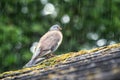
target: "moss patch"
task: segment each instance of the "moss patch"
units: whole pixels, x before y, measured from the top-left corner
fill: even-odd
[[[89,50],[83,50],[76,52],[71,52],[64,54],[53,57],[49,59],[47,59],[43,61],[37,65],[29,68],[24,68],[19,70],[13,71],[3,72],[5,73],[0,74],[0,78],[3,77],[9,76],[10,75],[11,76],[15,74],[17,75],[23,73],[27,73],[27,72],[39,69],[49,69],[49,67],[54,67],[56,65],[63,63],[65,63],[67,59],[72,58],[76,57],[74,56],[79,56],[83,54],[91,53],[96,52],[102,50],[108,50],[112,48],[115,48],[120,47],[120,42],[119,44],[115,44],[111,45],[98,48],[96,48]]]

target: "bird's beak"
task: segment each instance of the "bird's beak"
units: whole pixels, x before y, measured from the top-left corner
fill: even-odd
[[[59,26],[59,30],[62,30],[61,26],[60,28]]]

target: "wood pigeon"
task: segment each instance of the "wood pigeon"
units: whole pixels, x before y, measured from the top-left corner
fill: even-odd
[[[45,58],[41,58],[44,56],[52,53],[57,50],[57,49],[60,45],[62,41],[63,37],[62,33],[61,32],[62,28],[58,25],[56,25],[58,24],[54,25],[50,28],[48,32],[43,35],[40,39],[38,43],[35,43],[34,50],[32,51],[33,53],[33,55],[31,59],[24,67],[29,67],[33,66],[39,61],[43,60]]]

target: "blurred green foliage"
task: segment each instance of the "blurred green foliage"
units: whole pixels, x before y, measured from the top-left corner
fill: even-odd
[[[102,46],[115,43],[120,41],[120,9],[120,0],[0,0],[0,62],[0,72],[18,69],[25,65],[30,59],[32,55],[30,51],[30,48],[33,42],[38,41],[41,36],[46,32],[47,32],[49,28],[53,25],[57,23],[61,25],[63,29],[63,33],[64,37],[63,42],[59,48],[55,53],[58,54],[73,51],[77,51],[81,49],[88,49],[100,46]],[[44,10],[46,10],[50,13],[45,13]],[[48,5],[48,8],[45,8],[46,5]]]

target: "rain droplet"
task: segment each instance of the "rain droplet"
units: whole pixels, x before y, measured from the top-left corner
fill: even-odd
[[[28,13],[28,7],[24,6],[23,8],[22,6],[21,12],[25,14]]]
[[[47,3],[44,8],[42,14],[43,12],[43,16],[44,15],[54,14],[55,12],[55,8],[53,4],[49,3]]]
[[[104,46],[107,42],[107,40],[105,39],[101,39],[97,41],[97,45],[100,46]]]
[[[68,15],[64,15],[61,20],[61,22],[65,24],[70,22],[70,17]]]
[[[97,33],[88,33],[87,36],[88,39],[97,40],[99,37]]]

